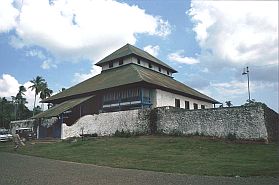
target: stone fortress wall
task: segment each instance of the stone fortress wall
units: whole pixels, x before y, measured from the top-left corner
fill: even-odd
[[[197,135],[214,136],[223,138],[233,133],[237,139],[258,140],[263,140],[268,141],[275,140],[279,141],[279,114],[262,104],[254,104],[256,105],[219,108],[188,110],[171,107],[160,107],[153,109],[141,109],[107,113],[103,113],[96,115],[89,115],[82,117],[73,125],[68,127],[64,123],[62,126],[62,139],[70,137],[79,136],[83,131],[83,134],[92,134],[96,133],[101,136],[113,135],[117,130],[120,131],[131,132],[145,134],[159,134],[182,135]]]

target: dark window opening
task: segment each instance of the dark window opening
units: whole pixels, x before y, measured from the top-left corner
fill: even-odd
[[[109,62],[109,68],[112,68],[113,66],[113,62]]]
[[[150,62],[149,64],[149,68],[152,68],[152,64]]]
[[[169,71],[167,71],[167,75],[169,75]]]
[[[137,63],[140,64],[141,64],[141,62],[139,58],[137,58]]]
[[[160,67],[158,68],[159,72],[161,72],[161,68]]]
[[[205,109],[205,105],[201,105],[201,109]]]
[[[175,99],[175,107],[181,108],[180,107],[180,99]]]
[[[190,101],[185,101],[185,109],[189,109],[188,110],[190,109],[189,102]]]
[[[123,65],[123,59],[120,59],[119,61],[119,65]]]
[[[193,103],[194,109],[198,109],[198,104],[194,103],[194,105]]]

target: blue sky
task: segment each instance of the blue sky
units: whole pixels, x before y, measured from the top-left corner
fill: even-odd
[[[251,97],[257,101],[263,102],[278,112],[278,1],[246,1],[185,1],[179,0],[151,1],[145,0],[131,1],[75,0],[0,0],[0,97],[7,97],[14,96],[17,92],[19,85],[30,86],[30,80],[39,75],[46,79],[50,88],[57,92],[63,87],[67,88],[100,72],[99,68],[93,65],[99,60],[127,43],[132,44],[147,51],[179,71],[173,76],[178,80],[208,95],[221,102],[232,101],[233,105],[242,105],[248,99],[247,88],[247,77],[241,75],[243,68],[249,65],[251,82]],[[34,93],[29,90],[26,94],[31,109],[34,98]]]

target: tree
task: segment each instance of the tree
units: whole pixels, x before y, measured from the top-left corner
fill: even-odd
[[[67,89],[63,87],[64,88],[60,88],[62,89],[58,91],[61,92],[62,92],[66,90]]]
[[[43,100],[46,98],[50,97],[53,92],[52,90],[48,88],[48,86],[47,82],[43,83],[42,83],[40,95],[40,98]],[[42,104],[42,111],[43,109],[43,102]]]
[[[232,101],[227,101],[224,103],[228,106],[226,107],[232,107],[234,105],[230,102]]]
[[[37,77],[30,81],[33,85],[32,85],[28,88],[31,88],[31,90],[35,90],[35,97],[33,109],[33,115],[34,117],[34,112],[36,101],[36,96],[41,92],[42,86],[45,81],[46,80],[41,77],[42,76],[37,76]]]
[[[25,119],[29,117],[30,112],[28,108],[24,105],[28,103],[25,97],[24,96],[26,91],[27,91],[25,87],[20,85],[19,90],[15,97],[13,95],[12,98],[12,103],[14,106],[14,110],[15,120],[20,119]]]

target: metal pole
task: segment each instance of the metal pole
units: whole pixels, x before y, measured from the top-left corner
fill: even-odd
[[[247,71],[248,85],[248,91],[249,103],[251,102],[250,96],[250,92],[249,81],[249,70],[247,65]]]

